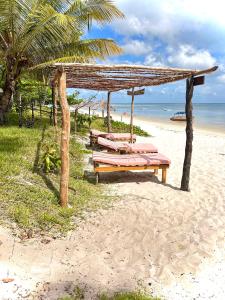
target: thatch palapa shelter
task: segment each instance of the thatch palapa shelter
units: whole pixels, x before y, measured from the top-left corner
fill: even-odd
[[[74,88],[95,90],[108,92],[108,119],[109,115],[111,93],[121,90],[127,90],[132,89],[133,93],[135,87],[142,87],[159,85],[186,79],[186,117],[187,121],[186,130],[186,140],[185,157],[183,167],[183,173],[181,183],[181,190],[185,191],[189,191],[189,182],[191,162],[192,152],[193,130],[192,121],[192,98],[195,85],[203,84],[204,80],[203,75],[214,72],[219,67],[215,67],[204,70],[195,70],[171,68],[159,67],[153,67],[133,65],[103,65],[91,64],[69,63],[57,63],[51,66],[52,78],[52,83],[53,89],[58,96],[62,107],[62,125],[61,148],[61,157],[62,163],[61,172],[60,195],[60,201],[62,206],[66,206],[68,198],[69,161],[70,116],[70,113],[67,101],[66,92],[66,88]]]

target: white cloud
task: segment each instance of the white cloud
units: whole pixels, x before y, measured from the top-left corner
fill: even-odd
[[[128,40],[123,46],[122,44],[123,51],[124,49],[124,54],[125,54],[138,55],[136,56],[148,54],[152,49],[151,46],[146,43],[142,40]]]
[[[141,37],[149,41],[159,41],[174,46],[179,43],[186,44],[191,44],[196,47],[211,49],[217,48],[217,51],[224,52],[225,46],[225,20],[224,16],[225,6],[225,1],[221,0],[197,0],[141,0],[137,1],[133,0],[115,0],[115,2],[124,13],[126,17],[124,20],[120,20],[113,22],[112,26],[118,33],[127,37],[127,38],[136,37]]]
[[[177,49],[170,48],[168,49],[169,53],[168,60],[169,64],[174,65],[180,67],[189,68],[200,69],[214,66],[216,64],[216,60],[209,52],[209,51],[202,49],[198,50],[193,47],[189,45],[182,45]]]
[[[144,64],[149,66],[160,67],[165,66],[165,64],[162,57],[161,56],[154,53],[151,53],[145,57]]]
[[[220,83],[225,83],[225,74],[218,76],[217,78]]]

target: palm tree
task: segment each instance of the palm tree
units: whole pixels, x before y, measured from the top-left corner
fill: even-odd
[[[81,38],[87,29],[90,29],[92,22],[96,22],[101,25],[123,16],[122,12],[115,6],[111,0],[0,0],[0,67],[4,68],[3,94],[0,100],[0,121],[4,121],[4,116],[9,109],[11,101],[18,79],[23,72],[28,69],[55,62],[78,62],[89,61],[98,58],[103,58],[109,55],[118,54],[122,51],[113,40],[107,39],[96,39],[82,40]]]

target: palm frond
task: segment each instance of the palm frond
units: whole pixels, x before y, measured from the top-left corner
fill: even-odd
[[[106,23],[111,22],[115,19],[124,17],[124,15],[115,5],[113,1],[109,0],[88,0],[84,1],[80,0],[74,0],[76,1],[71,1],[73,2],[70,7],[66,13],[72,14],[78,18],[81,24],[83,23],[86,25],[92,23],[92,21],[95,21],[102,24]]]
[[[49,59],[48,61],[42,62],[31,67],[30,70],[44,68],[49,65],[51,65],[55,63],[78,62],[82,63],[87,62],[94,62],[95,58],[103,59],[107,56],[112,55],[117,55],[121,53],[121,48],[117,46],[113,40],[107,39],[93,39],[91,40],[78,41],[68,45],[64,48],[64,52],[56,50],[58,57],[53,59]]]

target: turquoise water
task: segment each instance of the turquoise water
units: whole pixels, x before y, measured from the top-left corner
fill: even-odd
[[[221,130],[225,132],[225,103],[216,104],[212,103],[208,104],[209,103],[193,104],[193,114],[195,118],[195,123],[200,126],[209,128],[213,128]],[[150,120],[154,120],[158,119],[163,120],[169,120],[171,116],[175,113],[179,111],[185,111],[185,105],[177,103],[150,103],[146,104],[136,103],[135,106],[135,115],[144,117]],[[121,113],[125,112],[130,114],[130,104],[126,104],[120,103],[122,104],[113,104],[116,113]]]

